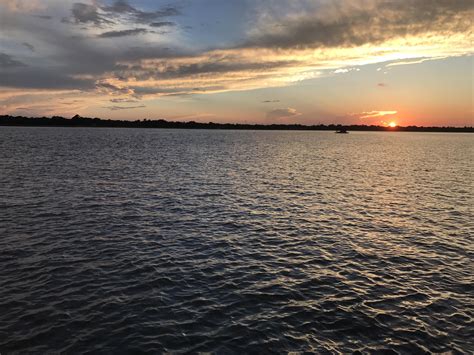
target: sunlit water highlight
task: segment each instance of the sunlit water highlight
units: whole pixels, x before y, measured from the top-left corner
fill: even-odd
[[[280,132],[61,128],[1,128],[0,140],[0,352],[69,353],[93,352],[108,353],[154,352],[277,353],[293,351],[334,352],[375,352],[390,349],[402,353],[459,351],[473,353],[473,206],[474,136],[465,134],[379,133]]]

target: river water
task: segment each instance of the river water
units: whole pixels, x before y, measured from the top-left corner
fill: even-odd
[[[473,252],[474,218],[473,211],[474,135],[462,134],[355,132],[343,136],[329,132],[176,130],[77,128],[24,128],[0,127],[0,353],[179,353],[211,352],[220,354],[309,352],[331,353],[396,351],[400,353],[443,352],[473,353]]]

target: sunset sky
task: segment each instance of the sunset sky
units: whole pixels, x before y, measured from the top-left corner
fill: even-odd
[[[332,123],[422,125],[474,125],[473,94],[473,33],[474,1],[468,0],[142,0],[128,1],[0,0],[0,114],[43,116],[78,114],[91,117],[130,119],[155,119],[263,123]]]

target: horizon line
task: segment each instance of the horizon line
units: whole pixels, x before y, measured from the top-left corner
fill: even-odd
[[[418,131],[459,132],[474,133],[474,126],[418,126],[414,125],[402,126],[398,125],[394,127],[379,125],[355,124],[333,123],[326,124],[322,123],[314,124],[288,123],[228,123],[187,121],[171,121],[162,118],[156,119],[150,119],[146,118],[130,120],[109,119],[105,119],[97,117],[84,117],[77,114],[70,118],[56,115],[36,117],[4,115],[0,115],[0,126],[38,126],[93,127],[144,128],[166,128],[211,129],[238,129],[283,130],[331,130],[345,128],[350,130],[369,131],[382,131],[395,132]]]

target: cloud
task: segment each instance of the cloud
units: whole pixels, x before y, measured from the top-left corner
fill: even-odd
[[[178,8],[172,7],[170,6],[158,11],[152,12],[142,12],[140,11],[134,14],[137,22],[142,23],[152,21],[161,18],[167,17],[176,16],[180,14],[179,10],[176,9]]]
[[[130,98],[117,98],[113,99],[108,100],[113,103],[127,103],[138,102],[141,100]]]
[[[200,87],[198,88],[184,85],[187,83],[180,84],[182,85],[176,84],[172,85],[166,84],[160,85],[156,82],[151,82],[150,84],[144,83],[138,83],[134,86],[130,87],[133,92],[135,96],[139,97],[146,96],[150,96],[154,97],[159,96],[181,96],[193,94],[199,94],[217,92],[225,91],[227,87],[216,85],[209,85],[205,87]]]
[[[388,111],[369,111],[356,114],[352,114],[352,116],[355,116],[360,118],[361,119],[375,118],[382,117],[390,115],[394,115],[398,113],[398,111],[392,110]]]
[[[23,42],[22,45],[28,49],[33,52],[35,52],[35,47],[29,43],[25,42]]]
[[[134,91],[130,88],[117,85],[111,83],[106,81],[102,81],[98,80],[100,81],[96,81],[95,86],[98,89],[104,92],[104,93],[113,95],[116,94],[126,94],[133,95]]]
[[[101,7],[102,10],[112,14],[129,15],[135,23],[144,23],[152,21],[161,18],[175,16],[180,15],[180,12],[177,7],[169,5],[159,10],[155,11],[143,11],[136,8],[130,5],[127,1],[121,0],[116,0],[111,6],[107,6]]]
[[[160,22],[154,22],[149,25],[152,27],[160,28],[163,27],[172,27],[176,26],[176,23],[168,21],[164,21]]]
[[[0,67],[5,68],[12,68],[23,67],[26,65],[25,64],[15,59],[11,56],[5,53],[0,53]]]
[[[266,70],[271,71],[272,69],[290,67],[296,64],[294,61],[265,61],[261,62],[257,59],[251,59],[224,57],[218,55],[214,56],[211,54],[209,55],[181,58],[175,58],[171,62],[166,59],[145,61],[138,65],[134,65],[130,67],[130,71],[135,78],[148,77],[146,78],[154,77],[163,79],[170,78],[179,78],[208,74],[242,72],[263,72]]]
[[[45,90],[69,89],[72,90],[90,90],[94,88],[94,80],[89,78],[75,78],[67,74],[58,72],[52,68],[36,68],[16,65],[11,67],[12,70],[0,70],[0,82],[3,87],[18,88],[25,88]],[[2,59],[0,54],[0,67],[2,67]]]
[[[9,11],[14,12],[23,13],[27,12],[31,12],[42,8],[42,5],[39,0],[2,0],[1,5],[5,6]]]
[[[81,3],[74,3],[71,10],[73,18],[76,23],[92,23],[96,25],[100,25],[104,23],[111,23],[111,21],[102,16],[98,12],[98,6]]]
[[[117,31],[110,31],[102,33],[97,36],[100,38],[109,38],[122,37],[136,35],[143,34],[148,32],[148,30],[141,28],[135,28],[137,29],[132,29]]]
[[[120,20],[120,16],[129,16],[129,20],[135,23],[145,23],[162,18],[180,15],[180,12],[177,7],[171,6],[167,6],[159,10],[153,11],[142,11],[132,6],[125,1],[121,0],[117,0],[110,6],[98,6],[96,1],[92,4],[80,3],[74,3],[71,10],[73,22],[86,24],[91,23],[96,25],[111,24]]]
[[[102,7],[106,11],[120,13],[133,13],[137,11],[135,8],[130,5],[125,1],[121,0],[118,0],[114,2],[112,6]]]
[[[135,15],[136,19],[139,21],[148,21],[155,20],[160,18],[176,16],[180,15],[180,11],[176,7],[170,6],[168,6],[160,10],[153,12],[146,12],[138,11]]]
[[[378,83],[377,86],[380,87],[387,87],[388,85],[384,83]]]
[[[399,61],[387,64],[386,66],[387,68],[389,67],[405,65],[420,64],[425,62],[428,61],[436,59],[441,59],[444,57],[439,57],[437,58],[411,58],[413,59]]]
[[[411,58],[421,52],[432,58],[470,53],[469,29],[467,25],[472,7],[469,1],[461,0],[456,4],[441,0],[410,0],[396,4],[391,0],[357,0],[345,1],[337,0],[333,2],[318,2],[318,11],[304,11],[277,16],[268,15],[268,8],[255,27],[249,31],[248,38],[239,45],[224,47],[198,53],[164,56],[159,59],[152,56],[146,58],[137,54],[134,60],[120,62],[122,69],[116,72],[117,77],[122,78],[121,85],[126,86],[133,82],[135,92],[139,91],[164,95],[175,90],[175,94],[184,94],[183,90],[195,87],[203,88],[202,92],[215,92],[209,87],[218,87],[222,91],[284,86],[297,81],[314,78],[320,75],[322,70],[331,70],[335,73],[345,73],[359,69],[354,66]],[[425,26],[432,20],[413,14],[416,9],[434,16],[436,25]],[[419,35],[429,32],[429,36]]]
[[[277,109],[267,112],[266,117],[267,119],[272,120],[276,120],[295,117],[302,115],[296,109],[292,108],[279,108],[281,109]]]
[[[17,90],[13,89],[7,91],[0,89],[0,111],[6,114],[14,113],[18,115],[18,111],[22,111],[30,115],[48,115],[73,113],[86,107],[91,104],[91,97],[87,97],[87,104],[75,98],[82,94],[79,91],[61,90],[50,91],[21,89]]]
[[[145,105],[131,106],[117,106],[113,105],[115,106],[111,106],[103,107],[112,111],[127,110],[134,109],[143,108],[147,107]]]
[[[52,16],[48,15],[34,15],[34,17],[39,18],[45,20],[51,20],[52,18]]]
[[[242,47],[289,48],[317,48],[362,46],[368,44],[378,44],[394,38],[424,34],[469,33],[471,29],[474,4],[471,0],[458,0],[454,1],[440,0],[407,0],[403,1],[389,0],[374,0],[370,1],[362,0],[334,0],[334,1],[318,3],[318,6],[311,11],[305,11],[301,14],[274,18],[265,15],[258,28],[253,31],[248,41],[244,43]]]
[[[343,74],[348,73],[352,71],[360,71],[360,68],[341,68],[336,70],[335,69],[334,74]]]
[[[390,122],[391,120],[396,119],[398,112],[397,110],[373,110],[369,111],[366,111],[358,113],[351,113],[344,116],[337,117],[341,120],[347,121],[353,123],[357,123],[361,121],[364,124],[379,124],[388,125],[388,122],[384,120],[386,119]]]
[[[128,87],[139,95],[178,95],[215,92],[233,90],[242,90],[261,87],[261,82],[266,81],[267,85],[282,86],[286,82],[284,76],[289,76],[298,66],[297,60],[277,61],[267,58],[227,51],[211,51],[200,54],[178,55],[167,57],[166,55],[162,58],[124,61],[119,63],[119,69],[114,72],[114,82],[116,86]]]

